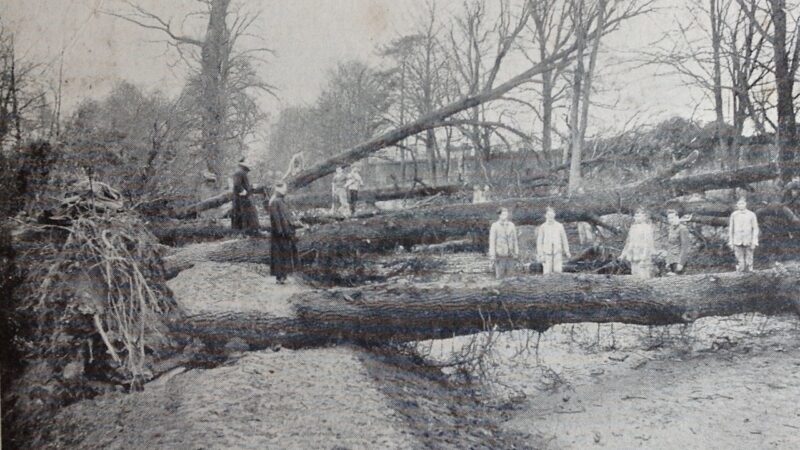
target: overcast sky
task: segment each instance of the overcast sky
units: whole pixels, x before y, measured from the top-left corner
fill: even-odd
[[[128,80],[147,89],[160,89],[170,93],[176,92],[184,82],[184,65],[170,66],[177,60],[159,40],[163,36],[101,13],[120,9],[119,0],[1,0],[0,16],[5,24],[16,33],[18,51],[30,61],[44,62],[52,77],[57,73],[62,48],[64,52],[64,105],[68,112],[84,97],[102,97],[118,80]],[[265,70],[264,78],[279,89],[280,101],[264,99],[265,108],[274,116],[283,105],[311,103],[324,85],[325,74],[340,61],[351,59],[375,60],[375,45],[385,43],[408,29],[415,16],[424,6],[423,0],[249,0],[243,3],[248,10],[261,12],[256,31],[276,53]],[[691,115],[699,94],[686,88],[675,78],[655,77],[653,68],[631,70],[629,66],[620,65],[618,58],[626,58],[624,52],[645,48],[673,23],[680,0],[660,0],[658,12],[635,20],[607,40],[608,55],[601,62],[606,92],[597,100],[615,107],[593,111],[598,128],[613,128],[634,115],[650,121],[673,115]],[[197,0],[140,0],[139,4],[178,22],[186,13],[197,9]],[[440,0],[438,4],[444,15],[458,7],[462,0]],[[185,27],[188,34],[196,30],[189,24]],[[695,115],[706,119],[702,109]]]

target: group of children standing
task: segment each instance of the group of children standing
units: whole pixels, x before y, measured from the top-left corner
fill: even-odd
[[[653,260],[657,255],[664,258],[669,275],[676,275],[684,273],[689,256],[690,244],[689,230],[675,210],[667,210],[668,231],[662,250],[656,249],[654,228],[645,209],[640,207],[635,213],[620,259],[630,263],[632,275],[642,279],[654,277],[654,267]],[[736,271],[748,272],[753,270],[753,251],[758,246],[759,230],[756,214],[747,209],[746,198],[740,198],[729,220],[728,245],[733,251],[737,260]],[[563,259],[571,257],[567,236],[563,225],[555,220],[554,208],[548,207],[545,214],[545,222],[537,229],[536,258],[542,265],[543,274],[558,273],[563,272]],[[489,243],[489,256],[494,265],[496,278],[503,278],[511,274],[519,255],[519,251],[516,228],[510,220],[510,211],[502,207],[499,212],[499,219],[491,225]]]
[[[332,212],[341,214],[345,216],[349,216],[355,213],[356,203],[358,200],[358,193],[363,184],[363,182],[358,165],[353,165],[348,173],[345,173],[344,167],[337,167],[332,182]]]

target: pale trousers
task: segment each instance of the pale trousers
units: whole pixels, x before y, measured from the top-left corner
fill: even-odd
[[[737,261],[737,265],[736,270],[739,272],[748,272],[753,270],[753,250],[750,246],[742,245],[735,245],[733,248]]]
[[[515,263],[514,258],[508,257],[496,257],[494,264],[495,268],[496,278],[501,279],[513,275],[513,271]]]
[[[337,212],[342,214],[348,216],[350,215],[350,211],[348,195],[346,188],[338,188],[334,191],[338,200],[338,205]]]
[[[642,279],[647,279],[652,278],[653,274],[653,269],[651,261],[640,261],[636,262],[631,262],[631,274],[636,277]]]
[[[554,254],[547,254],[543,255],[542,261],[543,267],[543,274],[558,273],[563,273],[563,268],[562,253],[556,253]]]

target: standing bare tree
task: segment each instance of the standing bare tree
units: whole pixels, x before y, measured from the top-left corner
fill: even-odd
[[[200,131],[201,135],[200,144],[207,171],[214,174],[221,183],[226,154],[225,144],[229,141],[241,142],[250,133],[260,118],[258,107],[252,97],[251,91],[260,91],[272,94],[274,89],[258,77],[253,68],[253,62],[263,61],[260,56],[272,51],[266,48],[256,47],[243,50],[241,42],[259,15],[250,14],[233,7],[231,0],[197,0],[204,6],[204,10],[190,13],[186,16],[205,17],[207,21],[204,36],[187,34],[173,28],[172,21],[145,9],[131,0],[124,0],[130,10],[125,13],[108,13],[147,29],[156,30],[167,36],[169,45],[176,49],[180,56],[197,71],[190,81],[195,93],[197,112],[201,119]]]
[[[757,14],[755,3],[741,4],[734,0],[695,0],[686,4],[685,14],[693,19],[687,23],[679,23],[675,31],[667,36],[668,47],[649,54],[651,61],[670,67],[686,79],[688,84],[702,88],[713,104],[715,121],[713,130],[718,154],[722,161],[728,160],[736,168],[740,160],[739,147],[746,121],[749,117],[758,132],[763,135],[768,133],[767,128],[771,120],[767,114],[763,99],[758,98],[756,87],[764,87],[766,77],[771,71],[772,64],[762,60],[765,38],[758,33],[758,24],[750,19]],[[724,113],[726,92],[730,93],[729,108],[732,112],[732,129],[726,125]],[[769,18],[762,26],[769,28]],[[727,154],[728,158],[721,158]]]
[[[607,0],[598,0],[595,5],[587,5],[585,0],[576,0],[573,9],[574,20],[577,36],[577,50],[576,65],[573,76],[572,97],[572,102],[570,110],[570,164],[568,190],[570,194],[575,193],[581,185],[582,178],[581,171],[581,163],[589,110],[593,76],[595,71],[602,35],[598,35],[588,43],[587,36],[589,27],[592,22],[596,22],[596,27],[604,28],[607,16]],[[584,54],[590,42],[591,46],[589,53],[588,70],[585,66]]]
[[[50,122],[54,119],[48,106],[45,91],[39,84],[36,76],[39,65],[20,60],[15,47],[14,34],[9,32],[0,22],[0,149],[11,146],[20,145],[24,140],[34,138],[46,138],[49,134]]]
[[[798,30],[800,23],[793,13],[797,6],[786,0],[737,0],[743,11],[745,11],[760,33],[772,47],[773,70],[777,100],[777,133],[776,140],[782,180],[786,182],[794,176],[800,175],[800,162],[798,156],[796,123],[794,99],[794,85],[800,61],[800,34]],[[789,20],[794,20],[794,24],[789,28]],[[771,23],[772,30],[767,26]]]
[[[560,51],[568,44],[572,33],[568,33],[572,2],[557,0],[540,0],[530,2],[531,22],[528,26],[539,60],[543,60]],[[563,74],[564,67],[555,66],[541,74],[540,109],[534,109],[541,123],[541,138],[542,152],[549,156],[553,150],[553,137],[554,125],[553,120],[556,106],[566,90],[566,85],[558,88],[557,82]],[[568,156],[568,149],[566,146],[560,163],[565,163]],[[530,62],[534,61],[527,51],[523,53]]]
[[[741,158],[740,145],[746,119],[750,118],[759,134],[766,135],[766,117],[757,111],[752,100],[753,89],[762,84],[769,73],[769,67],[759,62],[764,42],[764,36],[758,34],[755,23],[748,18],[750,14],[740,8],[730,7],[736,10],[728,20],[722,21],[722,33],[723,61],[726,61],[726,70],[731,82],[731,87],[733,135],[730,147],[730,159],[733,163],[733,168],[738,168]]]
[[[490,89],[497,75],[501,63],[510,51],[518,47],[513,45],[519,35],[523,31],[530,16],[527,1],[517,11],[513,10],[509,1],[498,2],[495,19],[490,19],[486,4],[480,1],[465,1],[461,15],[455,17],[449,34],[450,40],[451,67],[453,88],[450,93],[458,98],[476,94],[482,90]],[[466,112],[463,119],[457,121],[459,130],[472,144],[476,151],[476,156],[486,178],[491,178],[491,169],[486,165],[491,156],[492,138],[496,137],[510,147],[510,143],[499,131],[509,132],[527,141],[527,134],[507,123],[502,125],[496,120],[490,120],[504,115],[505,106],[511,98],[505,98],[492,105],[485,104],[477,105]]]
[[[509,92],[523,84],[530,83],[544,71],[557,67],[563,67],[574,61],[577,46],[574,42],[558,52],[520,72],[495,86],[495,81],[500,71],[501,64],[512,47],[515,39],[507,39],[501,43],[487,82],[479,93],[461,98],[446,104],[405,124],[366,141],[348,150],[304,170],[288,180],[288,184],[294,188],[305,186],[322,177],[334,172],[336,167],[362,159],[389,146],[397,145],[401,140],[433,128],[452,126],[457,126],[457,120],[453,117],[478,105],[493,101],[504,99]],[[587,38],[591,39],[613,32],[622,23],[633,17],[648,13],[651,9],[652,0],[619,0],[607,9],[607,19],[602,27],[597,27],[596,21],[588,24]]]

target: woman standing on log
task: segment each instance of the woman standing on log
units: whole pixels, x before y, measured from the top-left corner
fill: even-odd
[[[296,244],[295,230],[290,221],[290,213],[284,199],[287,192],[287,185],[282,182],[275,184],[274,193],[268,204],[271,227],[270,265],[272,275],[276,277],[277,284],[284,284],[288,275],[292,273],[299,264],[298,254]]]
[[[251,235],[258,235],[259,225],[257,211],[254,204],[251,199],[252,192],[252,188],[247,174],[250,170],[249,164],[243,159],[238,163],[239,169],[233,174],[233,195],[231,217],[231,225],[232,229],[241,230],[246,234]]]
[[[646,211],[642,208],[638,208],[634,216],[634,223],[630,228],[627,240],[624,248],[620,257],[621,260],[628,260],[631,264],[631,274],[642,279],[648,279],[652,277],[653,273],[653,269],[652,258],[655,252],[655,244],[653,227],[648,221],[648,217]]]

